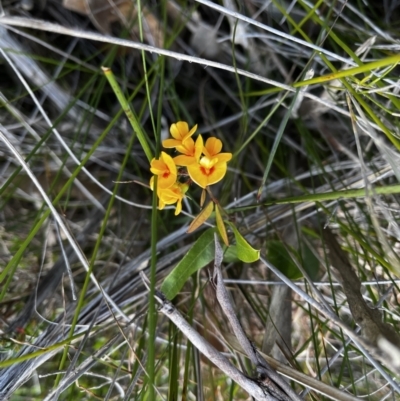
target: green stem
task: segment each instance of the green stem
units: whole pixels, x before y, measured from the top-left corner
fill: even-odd
[[[319,202],[333,200],[352,198],[358,198],[367,196],[367,188],[361,188],[359,189],[353,189],[310,194],[303,195],[272,200],[259,204],[250,205],[242,207],[229,209],[227,212],[231,214],[235,212],[253,209],[261,205],[268,206],[282,204],[288,204],[308,202]],[[400,193],[400,184],[395,185],[378,187],[372,189],[368,188],[368,194],[372,196],[375,195],[391,195]]]
[[[141,127],[136,117],[129,104],[113,74],[111,69],[107,67],[101,67],[119,102],[127,117],[133,129],[137,136],[145,154],[149,162],[153,159],[153,154],[151,148]]]

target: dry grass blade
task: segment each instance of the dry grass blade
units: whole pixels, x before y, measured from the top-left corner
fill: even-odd
[[[259,375],[259,380],[265,385],[267,393],[268,392],[279,401],[303,401],[291,388],[286,382],[279,377],[276,373],[262,357],[254,346],[250,342],[237,317],[231,300],[225,287],[222,275],[221,267],[223,259],[223,252],[218,240],[217,234],[214,235],[215,247],[215,256],[213,276],[213,284],[215,288],[217,299],[222,309],[228,320],[239,343],[244,351],[256,368]]]
[[[230,361],[210,344],[195,330],[187,322],[174,306],[174,305],[165,298],[162,293],[158,292],[156,294],[157,300],[161,305],[159,310],[169,318],[200,352],[204,355],[229,377],[238,384],[257,400],[260,401],[272,401],[276,399],[273,395],[270,395],[268,389],[263,388],[262,384],[248,377],[237,369]]]
[[[77,256],[72,247],[69,244],[65,250],[65,256],[61,257],[56,261],[51,269],[39,281],[34,291],[30,296],[23,309],[15,320],[8,326],[8,331],[14,331],[17,329],[23,329],[43,302],[49,297],[53,295],[61,281],[62,277],[65,272],[65,257],[70,264],[77,262]],[[102,212],[97,209],[92,216],[89,216],[87,224],[76,237],[76,243],[79,244],[80,248],[84,248],[89,236],[95,231],[101,220]]]
[[[326,228],[322,232],[324,240],[329,250],[329,256],[334,267],[338,270],[344,291],[348,300],[350,310],[355,321],[361,327],[362,337],[375,348],[375,352],[380,358],[383,363],[388,364],[396,371],[398,363],[394,355],[377,348],[378,342],[382,337],[394,347],[397,347],[397,356],[400,351],[400,337],[392,326],[382,321],[382,315],[379,310],[368,306],[361,294],[361,282],[356,275],[346,254],[341,248],[330,229]]]

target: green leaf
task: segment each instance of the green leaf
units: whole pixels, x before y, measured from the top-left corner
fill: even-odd
[[[214,238],[215,229],[209,229],[203,233],[188,252],[165,279],[161,287],[161,290],[169,300],[173,299],[179,292],[185,283],[191,275],[211,262],[214,258],[215,249]]]
[[[268,261],[270,262],[290,279],[295,280],[302,278],[303,276],[299,269],[297,267],[290,255],[285,247],[282,242],[275,240],[270,240],[267,245],[267,249]]]
[[[231,263],[238,262],[239,260],[237,250],[237,246],[235,245],[231,245],[227,248],[225,248],[226,250],[224,253],[223,263]]]
[[[233,223],[228,223],[233,230],[236,241],[237,247],[237,257],[242,261],[246,263],[250,263],[259,260],[260,256],[260,251],[253,248],[250,245],[240,233]]]

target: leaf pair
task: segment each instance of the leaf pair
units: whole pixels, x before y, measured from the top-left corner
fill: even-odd
[[[161,291],[166,295],[168,299],[172,299],[177,295],[191,275],[211,262],[214,258],[215,250],[214,233],[215,229],[208,229],[199,238],[188,252],[165,279],[161,287]],[[254,262],[259,259],[260,251],[253,249],[247,241],[243,237],[232,223],[229,223],[235,236],[236,242],[236,246],[225,247],[224,260],[226,255],[229,262],[239,260],[248,263]],[[203,210],[210,207],[209,203]],[[212,203],[211,208],[214,208]]]

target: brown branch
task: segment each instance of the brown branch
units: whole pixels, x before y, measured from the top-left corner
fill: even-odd
[[[221,267],[223,256],[223,252],[218,240],[217,234],[215,234],[215,257],[213,277],[212,281],[216,291],[216,296],[221,307],[228,319],[235,335],[242,348],[255,366],[263,383],[268,389],[278,400],[287,401],[302,401],[302,398],[297,395],[294,391],[276,372],[266,361],[255,347],[249,340],[240,323],[237,317],[230,297],[225,287],[222,274]]]

